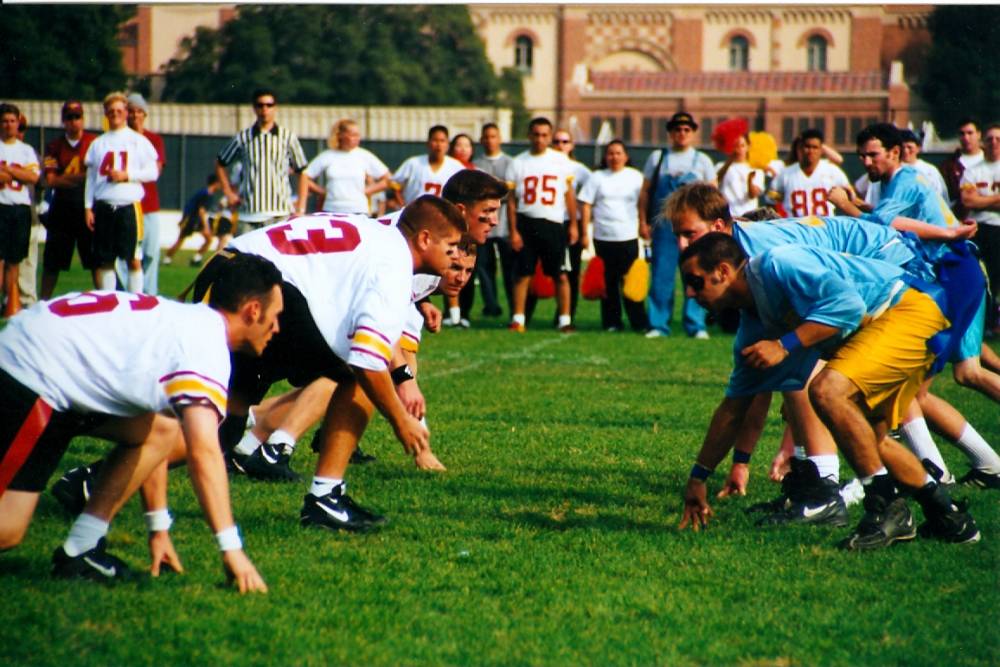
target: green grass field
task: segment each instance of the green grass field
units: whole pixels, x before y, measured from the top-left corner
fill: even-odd
[[[765,473],[781,433],[777,400],[754,462],[749,497],[713,503],[717,515],[709,530],[698,534],[677,531],[683,485],[729,371],[731,338],[715,332],[709,341],[602,333],[596,303],[580,302],[580,333],[564,337],[545,327],[554,306],[541,302],[534,331],[511,335],[498,320],[475,320],[473,329],[425,336],[420,370],[434,449],[450,470],[439,475],[417,471],[378,417],[362,443],[379,461],[349,470],[350,493],[359,501],[388,515],[391,523],[379,533],[361,536],[302,530],[296,520],[307,485],[268,485],[235,478],[231,493],[248,552],[272,589],[268,596],[242,597],[224,586],[217,550],[182,469],[171,476],[172,537],[188,572],[116,587],[50,580],[50,554],[63,540],[70,521],[50,495],[44,495],[24,545],[0,557],[0,594],[6,610],[0,629],[0,662],[6,665],[326,665],[998,665],[1000,645],[996,628],[1000,601],[1000,493],[963,489],[984,536],[979,545],[950,546],[920,540],[871,554],[841,553],[833,545],[848,529],[757,529],[743,508],[777,494]],[[134,499],[112,526],[109,548],[138,569],[148,562],[140,505]],[[1000,445],[997,405],[954,385],[949,376],[936,385],[996,447]],[[177,293],[194,276],[184,259],[161,271],[162,292]],[[93,460],[106,445],[80,438],[69,450],[62,468]],[[304,438],[292,463],[308,479],[315,459]],[[956,449],[941,445],[956,475],[968,468]],[[86,287],[86,277],[77,270],[59,288]],[[709,481],[714,494],[723,475]]]

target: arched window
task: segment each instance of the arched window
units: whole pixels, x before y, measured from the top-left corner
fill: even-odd
[[[531,38],[525,35],[521,35],[516,38],[515,43],[515,67],[524,74],[530,74],[532,70],[533,52],[533,43]]]
[[[747,71],[749,62],[749,41],[744,35],[736,35],[730,40],[729,47],[729,66],[731,71]]]
[[[809,36],[807,43],[807,67],[808,71],[824,72],[827,71],[827,41],[823,36],[817,35]]]

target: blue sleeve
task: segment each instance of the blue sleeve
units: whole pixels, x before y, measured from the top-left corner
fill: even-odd
[[[749,396],[764,392],[801,390],[805,387],[812,371],[821,355],[816,348],[797,348],[783,362],[769,369],[755,369],[746,364],[741,350],[753,343],[768,337],[760,320],[745,313],[741,313],[740,326],[735,337],[733,349],[734,366],[725,391],[726,398],[733,398]]]
[[[769,290],[781,290],[788,299],[793,310],[804,320],[839,328],[844,336],[858,328],[867,310],[866,303],[854,286],[826,267],[819,256],[812,249],[801,246],[785,246],[769,251],[767,260],[761,264],[765,268],[761,275],[769,284]]]

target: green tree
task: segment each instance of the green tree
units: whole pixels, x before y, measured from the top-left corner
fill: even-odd
[[[984,5],[970,6],[937,6],[929,18],[932,42],[920,91],[931,107],[932,120],[941,132],[952,133],[961,119],[970,116],[984,124],[1000,118],[1000,70],[996,65],[996,45],[1000,43],[1000,7]]]
[[[127,82],[117,38],[120,25],[134,13],[134,7],[118,5],[22,5],[4,7],[0,16],[0,88],[4,97],[17,98],[64,99],[72,97],[83,99],[100,99],[109,91],[123,88]]]
[[[485,49],[464,6],[346,5],[316,6],[267,6],[242,6],[238,17],[218,30],[199,29],[195,36],[181,43],[182,56],[167,64],[164,98],[184,102],[245,102],[252,89],[265,85],[274,88],[282,101],[309,104],[407,105],[504,105],[521,96],[520,81],[497,76],[485,55]]]

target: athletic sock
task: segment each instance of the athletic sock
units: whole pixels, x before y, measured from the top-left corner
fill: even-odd
[[[310,490],[311,494],[317,497],[321,497],[327,495],[333,491],[338,485],[342,485],[342,493],[346,491],[346,483],[340,478],[330,478],[314,476]]]
[[[1000,456],[967,421],[960,436],[954,444],[968,457],[973,468],[992,474],[1000,473]]]
[[[282,447],[285,452],[290,453],[293,451],[296,445],[296,438],[286,431],[282,429],[277,429],[268,437],[267,442],[269,444]]]
[[[461,311],[460,307],[449,307],[449,317],[452,324],[458,324],[461,319]]]
[[[859,477],[862,485],[867,486],[873,483],[876,477],[888,476],[888,470],[883,466],[878,469],[870,476]]]
[[[516,313],[512,315],[512,322],[518,324],[525,325],[525,313]]]
[[[561,327],[570,326],[572,322],[571,315],[567,314],[560,314],[558,318],[558,325],[561,329]]]
[[[116,287],[116,277],[113,270],[98,268],[96,271],[98,284],[101,290],[114,291]]]
[[[137,270],[128,272],[127,287],[128,291],[132,293],[141,293],[143,289],[143,272],[141,268]]]
[[[812,461],[816,466],[818,470],[820,478],[830,478],[835,482],[839,483],[839,457],[835,454],[830,454],[826,455],[809,456],[808,460]]]
[[[943,475],[942,479],[949,479],[950,473],[937,446],[934,442],[929,430],[925,419],[921,417],[902,425],[900,429],[911,449],[920,461],[928,459],[942,471]]]
[[[252,430],[247,430],[233,450],[238,453],[249,456],[261,445],[261,441],[253,434]]]
[[[793,448],[793,458],[801,460],[805,460],[808,458],[805,447],[795,445]]]
[[[109,523],[87,513],[81,513],[75,521],[63,546],[64,550],[69,557],[75,557],[96,547],[100,539],[107,535],[109,528]]]

